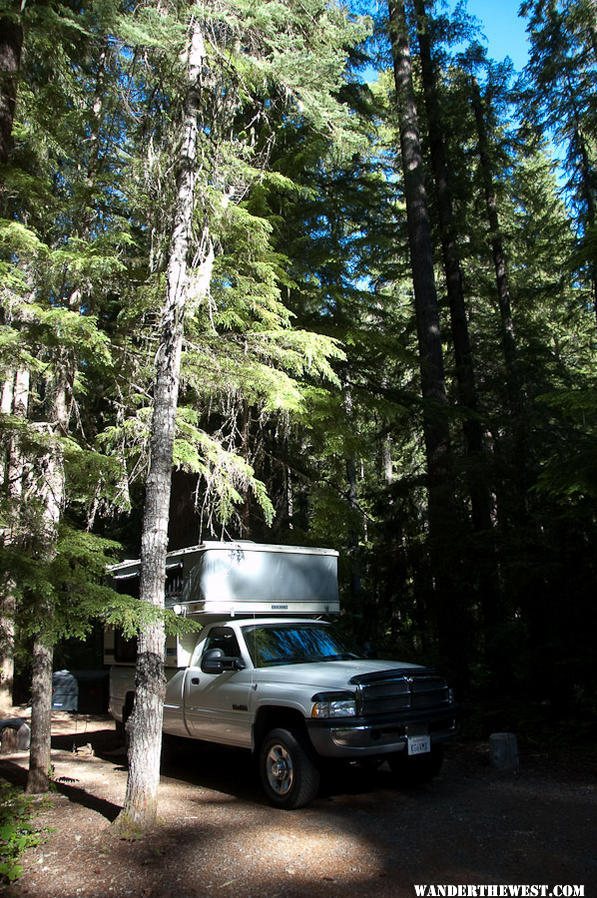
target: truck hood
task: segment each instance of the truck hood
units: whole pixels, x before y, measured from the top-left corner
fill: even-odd
[[[391,672],[408,669],[420,670],[425,669],[420,665],[403,662],[376,659],[374,660],[356,660],[320,662],[280,665],[255,669],[253,673],[254,682],[263,683],[288,683],[294,686],[304,685],[321,689],[346,689],[354,690],[354,685],[350,683],[351,677],[383,671]]]

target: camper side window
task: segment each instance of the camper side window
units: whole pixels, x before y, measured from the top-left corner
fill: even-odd
[[[137,637],[125,638],[120,630],[115,630],[115,640],[114,655],[116,663],[135,663],[137,655]]]

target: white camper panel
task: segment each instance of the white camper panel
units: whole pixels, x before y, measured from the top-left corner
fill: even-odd
[[[180,606],[189,614],[237,616],[248,614],[286,615],[299,614],[331,614],[339,612],[337,573],[338,552],[332,549],[270,545],[247,542],[218,542],[214,541],[168,553],[166,568],[166,600],[168,607]],[[111,568],[110,573],[123,592],[137,589],[140,561],[124,562]]]
[[[166,567],[166,605],[178,613],[203,619],[255,615],[309,616],[334,614],[340,612],[337,575],[338,552],[332,549],[261,544],[249,542],[225,542],[207,541],[199,545],[167,553]],[[180,667],[188,664],[197,639],[197,632],[178,638],[168,636],[166,644],[166,666]],[[115,586],[122,592],[137,596],[140,567],[139,559],[112,566],[109,571]],[[107,628],[105,640],[105,664],[133,663],[128,658],[135,648]]]

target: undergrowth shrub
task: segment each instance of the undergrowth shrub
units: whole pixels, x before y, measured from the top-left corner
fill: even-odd
[[[14,881],[22,875],[23,869],[19,861],[22,854],[27,848],[37,846],[42,840],[42,836],[36,829],[32,821],[31,800],[19,790],[0,778],[0,884]]]

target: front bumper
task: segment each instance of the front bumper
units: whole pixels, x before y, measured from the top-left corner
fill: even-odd
[[[455,735],[457,727],[457,707],[453,705],[435,712],[431,711],[421,712],[411,711],[396,715],[373,718],[356,717],[307,720],[307,728],[312,744],[317,754],[323,757],[353,758],[381,756],[406,750],[408,736],[429,734],[432,745],[446,740]]]

